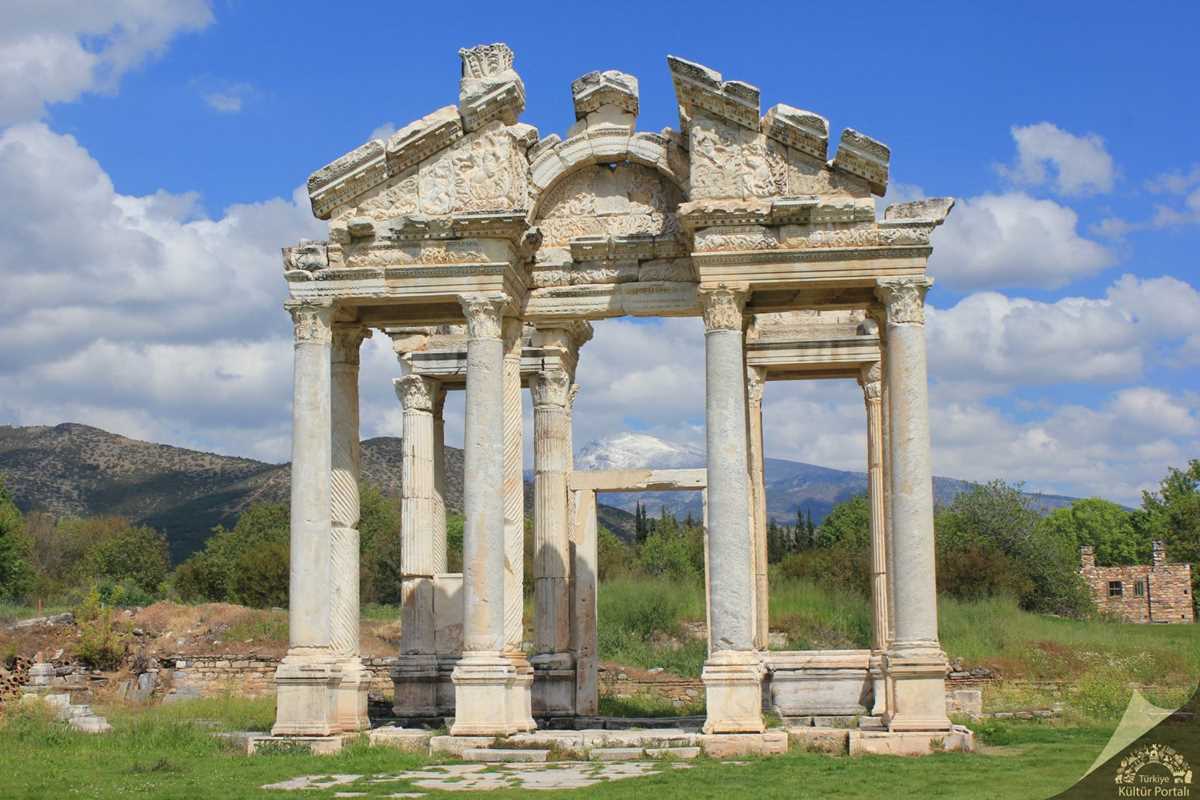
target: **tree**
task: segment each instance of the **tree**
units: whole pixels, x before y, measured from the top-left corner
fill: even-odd
[[[1045,517],[1039,523],[1046,535],[1074,542],[1076,549],[1080,546],[1089,545],[1095,548],[1096,564],[1106,566],[1125,565],[1143,562],[1149,558],[1150,542],[1139,534],[1134,525],[1131,513],[1117,504],[1098,498],[1077,500],[1069,507],[1056,509]]]
[[[289,548],[289,513],[286,504],[253,504],[242,513],[232,531],[217,525],[202,551],[195,553],[175,571],[175,588],[184,599],[194,601],[223,601],[263,606],[286,604],[288,580]]]
[[[1017,574],[1001,580],[994,574],[976,576],[975,580],[986,580],[997,586],[1008,586],[1021,593],[1018,600],[1028,610],[1076,616],[1089,612],[1093,607],[1090,595],[1078,571],[1078,557],[1074,539],[1048,527],[1041,526],[1039,516],[1019,487],[999,481],[976,485],[955,497],[951,504],[939,512],[935,522],[939,560],[950,563],[957,555],[976,553],[972,558],[991,564],[990,571],[1013,569]]]
[[[827,548],[839,543],[855,549],[863,549],[870,546],[870,506],[866,495],[858,495],[848,500],[837,504],[811,535],[815,547]]]
[[[151,528],[143,526],[129,526],[100,541],[88,550],[84,562],[86,574],[93,580],[110,581],[115,584],[130,582],[145,595],[156,596],[170,569],[167,540],[163,535]]]
[[[401,514],[398,500],[384,495],[374,485],[362,484],[360,488],[360,595],[362,603],[378,603],[399,604],[401,595]]]
[[[1133,522],[1145,540],[1164,540],[1166,547],[1169,560],[1192,563],[1192,601],[1200,610],[1200,600],[1195,599],[1200,586],[1200,460],[1192,459],[1186,469],[1170,468],[1157,492],[1143,492],[1142,508],[1134,514]]]
[[[32,584],[32,574],[28,562],[28,543],[24,535],[24,521],[21,513],[13,501],[2,480],[0,480],[0,598],[15,600],[22,597]]]

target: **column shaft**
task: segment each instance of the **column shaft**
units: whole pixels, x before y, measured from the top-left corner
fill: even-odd
[[[397,396],[403,407],[401,482],[401,573],[402,577],[401,626],[401,654],[434,654],[433,575],[436,570],[435,535],[436,458],[433,409],[440,387],[436,381],[413,373],[394,381]]]
[[[754,604],[753,544],[750,537],[749,470],[747,454],[747,421],[743,330],[741,309],[745,293],[722,286],[701,291],[705,323],[706,377],[706,425],[708,492],[708,568],[711,650],[702,675],[706,686],[706,733],[762,732],[763,726],[761,711],[761,664],[754,650],[755,629]]]
[[[342,667],[331,646],[331,474],[332,470],[331,381],[332,304],[290,302],[286,305],[294,320],[294,380],[290,522],[289,650],[276,672],[276,720],[272,730],[277,735],[328,735],[338,730],[337,693]]]
[[[519,654],[523,638],[524,535],[525,531],[524,504],[522,391],[521,381],[522,323],[519,319],[509,318],[504,321],[503,400],[503,446],[504,450],[503,477],[505,545],[505,590],[504,601],[505,646],[511,652]]]
[[[445,494],[446,489],[445,478],[445,433],[444,414],[445,392],[439,390],[433,403],[433,457],[434,479],[432,549],[434,574],[448,572],[447,553],[447,538]]]
[[[892,696],[889,700],[888,723],[891,730],[945,730],[950,728],[945,709],[944,684],[946,660],[938,640],[932,481],[923,303],[924,295],[932,281],[926,278],[898,278],[877,281],[877,294],[887,309],[886,364],[890,411],[892,519],[894,610],[894,640],[890,642],[885,660]]]
[[[534,406],[534,503],[535,652],[540,654],[565,653],[570,648],[569,569],[570,547],[568,525],[568,479],[570,438],[567,399],[571,378],[564,370],[552,370],[536,375],[531,384]]]
[[[872,568],[871,590],[872,594],[872,650],[879,651],[886,647],[888,640],[888,576],[887,563],[888,555],[885,536],[885,503],[882,462],[883,455],[880,363],[876,363],[862,369],[859,381],[863,388],[867,419],[867,452]]]
[[[751,512],[754,571],[755,649],[767,651],[769,640],[769,621],[768,552],[767,531],[768,521],[765,487],[764,437],[762,405],[767,370],[757,367],[747,367],[747,380],[748,453],[751,496]]]

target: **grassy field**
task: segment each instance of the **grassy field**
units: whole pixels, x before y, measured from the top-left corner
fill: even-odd
[[[357,774],[366,776],[396,773],[432,762],[425,758],[358,744],[333,757],[284,754],[248,757],[232,752],[212,732],[267,727],[274,713],[272,700],[197,700],[149,709],[103,708],[115,728],[108,736],[73,733],[41,713],[27,709],[0,717],[0,796],[13,800],[60,797],[108,799],[138,797],[153,800],[272,798],[283,800],[296,795],[259,788],[266,784],[306,775]],[[800,797],[878,798],[909,795],[927,798],[1044,798],[1068,787],[1081,776],[1104,745],[1110,732],[1107,726],[1069,726],[1032,722],[981,726],[982,752],[972,755],[947,754],[917,759],[886,757],[841,757],[799,752],[737,765],[701,758],[690,768],[568,792],[536,792],[537,797],[667,798]],[[403,791],[429,791],[395,782],[373,784],[364,779],[350,787],[302,792],[304,798],[332,798],[336,791],[354,791],[381,798]],[[528,791],[488,791],[493,798],[529,797]]]
[[[966,666],[987,666],[1011,683],[984,695],[993,710],[1015,707],[1047,706],[1066,699],[1078,719],[1104,722],[1116,719],[1126,706],[1133,685],[1145,686],[1147,698],[1164,707],[1184,703],[1200,677],[1200,627],[1194,625],[1158,626],[1122,624],[1104,620],[1069,620],[1024,612],[1011,600],[1000,598],[971,602],[943,598],[939,606],[941,641],[950,659],[961,658]],[[699,676],[705,654],[704,640],[687,634],[705,621],[703,586],[666,581],[620,579],[603,584],[599,596],[600,654],[604,660],[647,668],[658,666],[683,675]],[[870,646],[870,608],[867,598],[800,580],[783,580],[774,574],[770,598],[771,628],[787,633],[788,649],[863,648]]]

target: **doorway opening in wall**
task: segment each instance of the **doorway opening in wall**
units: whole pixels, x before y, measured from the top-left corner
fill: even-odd
[[[708,652],[706,588],[706,555],[703,491],[678,489],[631,492],[597,492],[597,516],[599,695],[599,708],[601,715],[631,717],[698,716],[704,714],[704,691],[699,677]]]
[[[596,605],[597,685],[600,714],[626,717],[703,715],[704,691],[699,677],[707,654],[704,518],[705,444],[705,332],[700,318],[622,318],[593,321],[594,338],[580,351],[576,381],[580,387],[573,409],[574,474],[590,482],[596,529]]]
[[[763,392],[763,477],[768,588],[765,593],[769,619],[768,649],[779,651],[859,650],[871,647],[872,629],[871,588],[871,508],[868,493],[867,422],[862,389],[855,381],[837,373],[797,371],[767,378]]]

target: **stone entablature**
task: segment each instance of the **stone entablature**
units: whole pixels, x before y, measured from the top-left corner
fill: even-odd
[[[1093,547],[1087,546],[1081,548],[1081,574],[1091,590],[1096,605],[1102,611],[1132,623],[1191,623],[1195,621],[1193,598],[1191,594],[1192,566],[1187,563],[1167,563],[1163,543],[1155,541],[1153,548],[1153,561],[1152,565],[1096,566]]]

